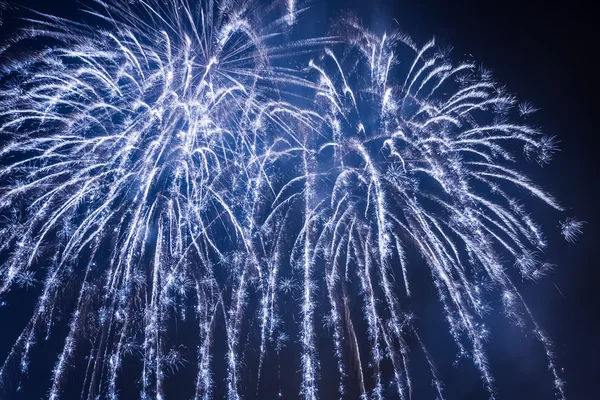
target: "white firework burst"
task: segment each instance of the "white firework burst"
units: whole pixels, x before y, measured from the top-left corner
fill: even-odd
[[[169,341],[169,326],[175,320],[197,327],[195,399],[214,398],[214,356],[226,359],[226,391],[229,399],[243,398],[242,367],[248,360],[243,342],[253,337],[259,354],[258,381],[268,352],[301,343],[301,397],[310,400],[319,398],[320,359],[316,343],[322,320],[333,339],[341,399],[347,394],[350,375],[356,375],[362,398],[410,398],[412,390],[408,341],[415,338],[426,357],[439,398],[444,392],[434,362],[414,325],[414,316],[401,300],[411,297],[407,251],[420,253],[431,272],[452,335],[461,354],[471,357],[492,397],[495,383],[484,348],[489,333],[484,320],[491,307],[483,297],[484,287],[500,292],[506,315],[522,327],[528,324],[545,349],[559,398],[565,398],[550,340],[538,325],[504,266],[514,264],[525,279],[538,279],[553,266],[537,259],[546,242],[541,230],[517,199],[523,191],[560,211],[558,202],[526,177],[519,167],[517,149],[542,165],[550,160],[556,142],[520,120],[536,110],[528,102],[520,105],[495,82],[489,72],[470,63],[455,63],[431,41],[421,47],[396,30],[379,36],[364,28],[356,17],[347,14],[334,26],[332,36],[291,41],[287,35],[303,9],[294,1],[96,1],[86,10],[86,24],[42,14],[0,50],[8,60],[0,77],[0,261],[0,296],[29,288],[38,294],[34,311],[0,369],[0,383],[7,387],[12,363],[27,371],[30,350],[42,328],[50,332],[62,296],[77,293],[63,345],[53,370],[49,399],[59,399],[73,358],[89,356],[81,398],[118,398],[124,360],[137,357],[141,362],[139,390],[142,399],[163,399],[166,376],[191,365],[184,357],[188,349]],[[361,362],[355,323],[366,323],[370,359]],[[584,223],[568,218],[562,225],[563,236],[572,242]],[[224,329],[225,354],[214,354],[216,325]],[[293,312],[299,337],[291,339],[284,314]],[[42,44],[25,57],[12,55],[17,46]],[[384,381],[383,364],[392,365],[392,390]],[[353,302],[361,304],[362,313],[351,312]],[[89,345],[78,339],[90,334]]]

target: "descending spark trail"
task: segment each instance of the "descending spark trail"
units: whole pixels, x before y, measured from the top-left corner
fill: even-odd
[[[5,59],[0,80],[0,299],[28,289],[39,291],[33,314],[0,367],[1,390],[11,390],[14,366],[27,373],[32,345],[54,329],[59,305],[66,293],[77,293],[60,353],[53,368],[48,399],[60,399],[74,359],[88,357],[80,398],[118,399],[124,363],[133,358],[140,360],[139,393],[142,399],[164,399],[167,376],[185,363],[181,349],[168,340],[173,320],[197,327],[194,399],[212,399],[219,381],[225,381],[228,400],[244,398],[248,339],[258,348],[258,381],[268,352],[280,350],[290,338],[284,306],[292,297],[301,358],[301,396],[310,400],[319,399],[320,357],[316,326],[323,317],[332,334],[341,399],[347,394],[350,377],[356,378],[363,399],[412,398],[409,343],[415,339],[426,358],[438,396],[443,399],[443,388],[434,363],[403,300],[412,296],[406,252],[418,252],[428,266],[451,333],[462,356],[471,357],[492,397],[496,389],[485,351],[486,287],[499,293],[506,315],[515,323],[534,332],[545,351],[559,399],[566,397],[550,342],[519,293],[503,260],[509,256],[524,279],[538,279],[552,266],[539,260],[539,251],[546,246],[544,235],[517,198],[526,192],[560,211],[560,204],[521,173],[518,150],[542,164],[549,162],[555,142],[521,121],[535,110],[528,102],[520,105],[482,70],[469,63],[454,64],[433,40],[420,47],[398,31],[376,36],[349,15],[337,22],[332,36],[293,41],[287,35],[303,10],[297,2],[151,0],[96,2],[84,11],[94,26],[41,14],[0,49]],[[565,239],[574,241],[584,223],[568,218],[561,226]],[[223,327],[225,354],[215,354],[217,325]],[[225,358],[226,378],[217,377],[215,357]],[[362,344],[354,327],[365,325],[368,344]],[[44,45],[26,55],[18,54],[19,47]],[[291,68],[291,59],[305,60],[304,68]],[[362,313],[351,312],[351,302],[362,304]],[[392,371],[392,385],[385,381],[387,364]]]

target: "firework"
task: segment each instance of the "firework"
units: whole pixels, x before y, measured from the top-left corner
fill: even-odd
[[[303,9],[296,2],[166,1],[96,3],[84,12],[95,22],[86,24],[38,14],[29,27],[4,45],[0,95],[0,217],[0,297],[19,291],[38,292],[34,313],[0,368],[0,381],[7,391],[15,364],[26,374],[33,343],[52,331],[61,299],[76,292],[62,348],[53,369],[48,398],[59,399],[73,360],[88,357],[81,398],[118,398],[124,362],[135,357],[140,361],[139,392],[142,399],[165,397],[164,381],[180,367],[195,368],[168,336],[173,322],[196,326],[195,399],[211,399],[222,377],[215,377],[215,356],[226,360],[226,397],[239,400],[247,390],[242,368],[250,359],[243,343],[250,341],[259,358],[253,372],[259,382],[267,354],[280,351],[289,341],[297,342],[301,353],[301,397],[317,400],[321,356],[317,351],[317,324],[324,319],[333,339],[341,399],[346,394],[349,376],[357,377],[362,398],[412,397],[408,341],[415,338],[428,362],[439,398],[443,398],[442,383],[408,308],[399,304],[412,296],[406,252],[417,252],[428,266],[460,355],[472,358],[492,396],[495,382],[483,347],[486,339],[484,286],[499,291],[508,318],[535,333],[546,352],[559,398],[565,398],[549,340],[532,316],[505,268],[508,256],[524,279],[538,279],[551,267],[538,254],[547,245],[541,230],[518,200],[525,193],[560,211],[560,204],[521,173],[522,162],[533,159],[542,164],[549,161],[556,142],[521,121],[536,110],[528,103],[520,104],[493,81],[490,73],[472,63],[455,63],[431,41],[420,47],[398,31],[375,36],[350,14],[339,20],[328,37],[292,40],[289,34]],[[584,223],[570,218],[561,225],[564,237],[573,242]],[[215,353],[217,326],[225,332],[224,353]],[[354,326],[365,324],[368,343],[360,343]],[[391,364],[393,391],[384,379],[383,363]],[[12,54],[26,44],[43,44],[23,56]],[[360,346],[369,347],[368,360],[360,360]],[[361,305],[362,313],[353,312],[352,302]]]

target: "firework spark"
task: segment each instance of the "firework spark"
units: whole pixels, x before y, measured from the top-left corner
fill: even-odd
[[[431,41],[420,47],[398,31],[375,36],[350,15],[339,20],[329,37],[291,41],[287,35],[302,11],[297,2],[207,1],[193,3],[184,0],[96,3],[84,11],[96,24],[86,24],[38,14],[29,27],[5,45],[0,94],[0,217],[0,297],[24,290],[39,291],[33,314],[0,368],[0,383],[8,390],[12,365],[27,373],[31,349],[41,332],[52,332],[59,303],[68,291],[77,293],[63,345],[53,370],[48,398],[59,399],[73,360],[88,356],[81,397],[117,399],[125,359],[140,359],[139,392],[142,399],[164,399],[167,376],[191,365],[167,336],[173,320],[197,327],[195,399],[213,399],[215,386],[214,355],[216,325],[225,331],[226,392],[229,399],[240,399],[247,389],[241,378],[248,354],[241,342],[252,336],[258,350],[258,380],[269,350],[279,352],[289,340],[284,304],[292,299],[301,356],[301,397],[317,400],[321,356],[317,350],[316,325],[322,317],[332,333],[341,399],[347,392],[349,376],[357,376],[362,398],[412,397],[408,341],[415,338],[428,362],[439,398],[444,395],[434,362],[413,323],[413,314],[399,301],[412,296],[406,252],[418,252],[429,268],[450,330],[461,355],[471,357],[492,397],[495,382],[483,347],[486,339],[484,285],[499,292],[508,318],[534,331],[546,352],[559,398],[565,394],[549,341],[515,287],[502,259],[510,257],[524,279],[538,279],[549,267],[538,254],[547,245],[541,230],[517,199],[525,192],[560,211],[560,204],[521,173],[518,151],[542,164],[548,162],[556,143],[520,120],[536,110],[528,103],[520,104],[492,80],[490,73],[470,63],[455,63]],[[570,218],[561,225],[564,237],[572,242],[584,223]],[[368,360],[361,360],[355,325],[366,325]],[[44,45],[20,58],[10,54],[28,43]],[[390,387],[382,371],[387,362],[394,373]],[[351,312],[351,301],[362,304],[362,313]],[[292,67],[291,59],[307,60],[301,68]],[[318,303],[325,303],[324,315],[319,314]]]

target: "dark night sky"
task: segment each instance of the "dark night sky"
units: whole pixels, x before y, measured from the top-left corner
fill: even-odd
[[[299,24],[320,26],[344,9],[356,10],[367,25],[381,32],[398,21],[402,30],[421,44],[434,35],[439,43],[453,45],[455,58],[473,58],[492,70],[496,79],[521,100],[528,100],[540,109],[533,120],[547,134],[560,139],[560,149],[549,166],[527,170],[532,179],[556,196],[568,211],[562,214],[534,205],[532,213],[541,222],[550,242],[546,257],[558,266],[549,276],[537,283],[521,282],[520,289],[541,325],[554,341],[559,364],[564,370],[568,399],[599,399],[597,386],[600,381],[599,352],[600,324],[600,270],[598,266],[600,222],[596,205],[600,203],[600,171],[596,145],[598,112],[597,67],[591,57],[597,57],[592,6],[579,5],[572,2],[559,4],[537,1],[412,0],[400,1],[370,0],[324,0],[316,3],[308,18],[300,19]],[[499,399],[522,400],[552,398],[552,385],[541,346],[523,333],[507,325],[497,310],[490,318],[492,338],[488,346],[493,370],[497,374]],[[446,384],[448,399],[487,399],[476,374],[465,361],[460,368],[454,368],[448,363],[456,349],[444,350],[447,339],[427,330],[444,329],[437,320],[424,317],[419,326],[433,353],[443,360],[438,366]],[[583,236],[574,244],[565,243],[558,234],[558,221],[568,216],[575,216],[587,222]],[[70,0],[25,0],[21,3],[46,11],[57,11],[74,5]],[[436,298],[430,303],[423,301],[422,310],[436,309],[438,302]],[[434,397],[420,397],[418,390],[413,397],[417,400]],[[419,376],[413,376],[417,385],[428,385],[419,381]]]

